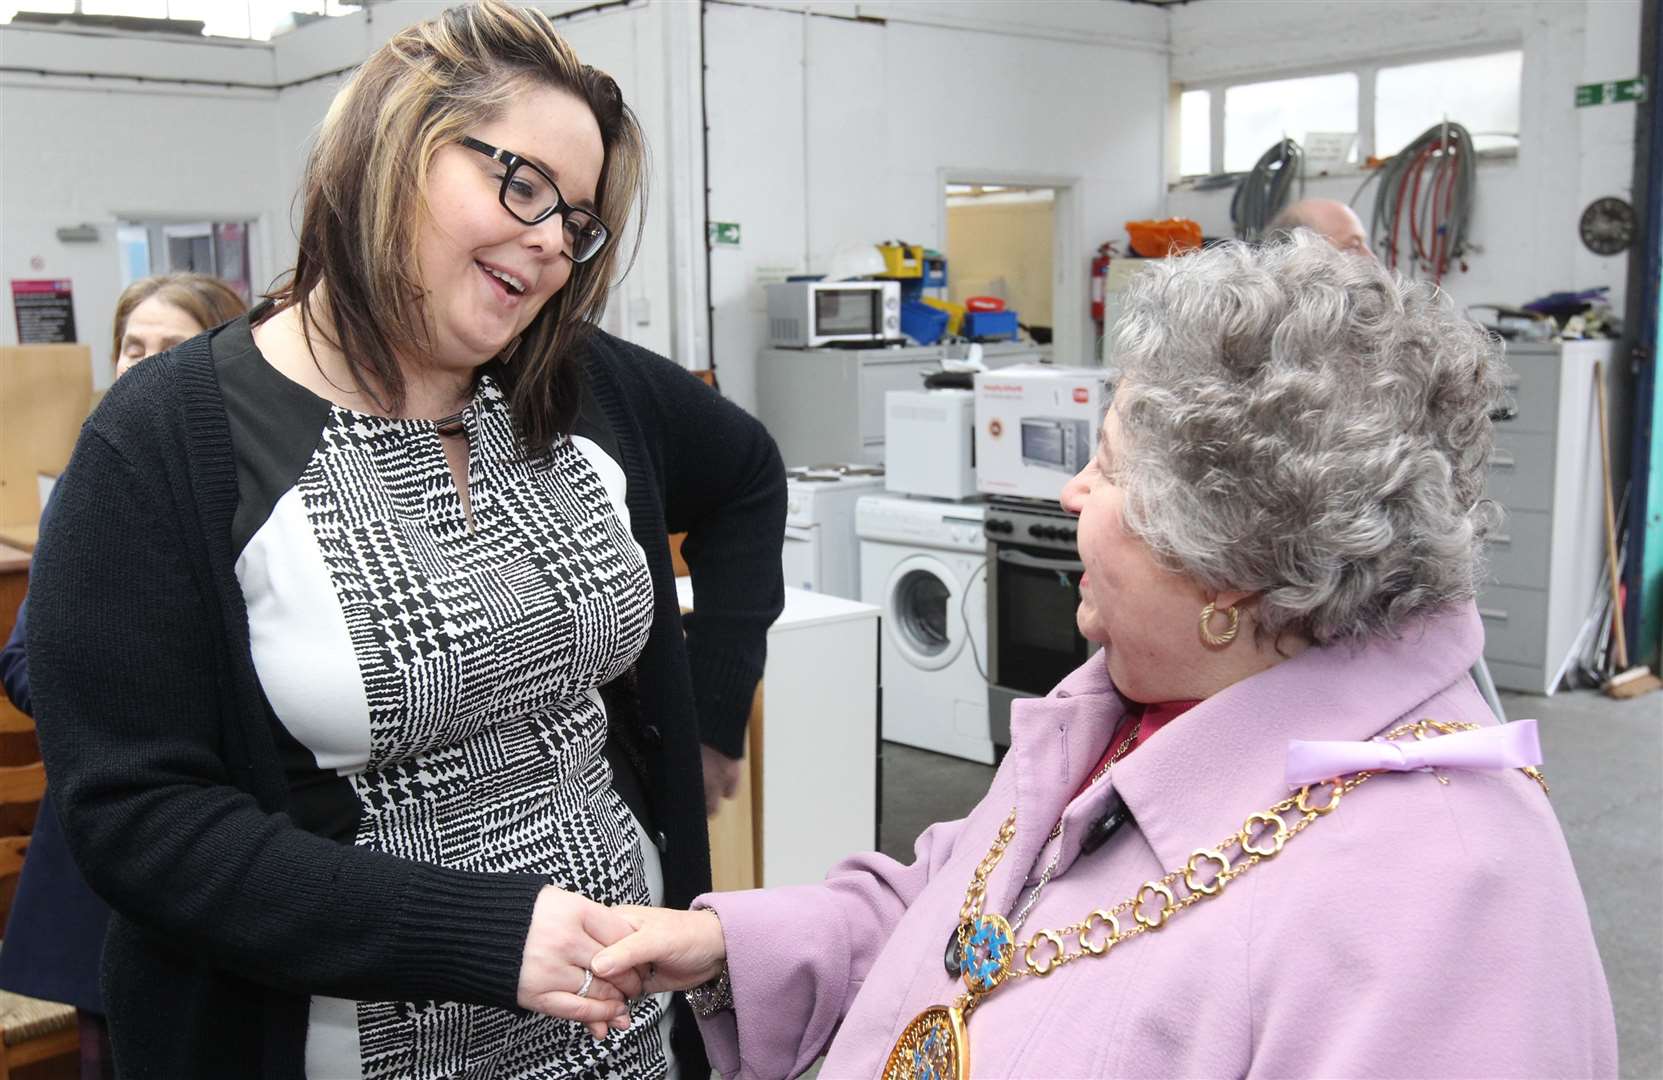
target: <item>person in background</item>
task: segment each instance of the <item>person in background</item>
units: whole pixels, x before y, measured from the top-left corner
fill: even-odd
[[[99,981],[99,960],[110,911],[88,886],[74,863],[51,799],[42,801],[5,929],[5,946],[0,951],[0,990],[76,1006],[80,1024],[83,1077],[87,1080],[113,1075]],[[192,272],[142,278],[123,290],[115,308],[112,358],[117,380],[141,360],[241,315],[247,305],[220,279]],[[0,685],[14,706],[27,715],[34,715],[29,676],[27,598],[18,610],[12,634],[0,651]],[[50,515],[50,503],[40,515],[43,530]]]
[[[624,911],[638,931],[594,958],[600,976],[643,971],[647,989],[691,988],[714,1063],[726,1077],[795,1077],[826,1053],[821,1075],[841,1077],[1328,1076],[1615,1076],[1613,1008],[1575,871],[1539,773],[1534,722],[1497,725],[1467,674],[1484,641],[1474,597],[1493,511],[1483,494],[1505,371],[1497,345],[1429,283],[1408,282],[1303,230],[1266,246],[1232,243],[1152,264],[1132,285],[1115,352],[1120,372],[1094,460],[1066,485],[1061,505],[1078,518],[1081,634],[1104,647],[1045,697],[1013,704],[1012,745],[986,797],[966,818],[926,829],[910,867],[874,853],[844,861],[821,884],[701,896],[692,912]]]
[[[115,377],[119,378],[141,360],[160,353],[243,314],[248,306],[228,284],[215,277],[197,273],[173,273],[140,279],[127,287],[118,298],[114,315],[113,360]]]
[[[1299,228],[1309,228],[1322,235],[1337,249],[1349,253],[1374,257],[1368,242],[1368,233],[1361,220],[1348,204],[1332,199],[1310,198],[1295,202],[1278,213],[1267,228],[1267,236],[1284,236]]]
[[[706,1069],[697,1026],[673,1020],[666,995],[638,1000],[638,979],[596,979],[589,959],[630,927],[606,905],[689,902],[710,883],[700,742],[738,758],[771,623],[783,606],[784,465],[765,429],[690,373],[595,326],[629,256],[620,243],[644,197],[642,135],[613,78],[581,61],[536,8],[482,0],[394,33],[341,87],[320,128],[304,175],[298,265],[270,304],[144,364],[118,383],[84,429],[34,566],[30,664],[52,792],[78,863],[114,910],[104,952],[104,993],[118,1068],[130,1077],[699,1077]],[[667,533],[682,532],[699,611],[682,624]]]

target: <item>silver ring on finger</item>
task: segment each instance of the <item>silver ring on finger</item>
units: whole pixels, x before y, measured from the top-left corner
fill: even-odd
[[[586,997],[589,990],[594,980],[593,972],[587,968],[583,968],[583,979],[579,987],[575,992],[578,997]]]

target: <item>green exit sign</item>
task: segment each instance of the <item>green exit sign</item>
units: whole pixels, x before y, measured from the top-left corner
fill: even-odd
[[[735,247],[740,246],[741,228],[739,223],[711,221],[708,226],[708,240],[711,247],[722,246],[731,246]]]
[[[1576,89],[1576,97],[1575,102],[1577,107],[1595,106],[1608,103],[1637,102],[1645,100],[1646,92],[1646,82],[1643,76],[1630,79],[1610,82],[1579,85]]]

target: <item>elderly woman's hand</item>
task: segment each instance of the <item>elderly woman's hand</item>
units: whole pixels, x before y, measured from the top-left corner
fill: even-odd
[[[578,894],[547,885],[541,890],[535,903],[518,981],[517,1002],[522,1008],[558,1018],[583,1022],[597,1040],[606,1039],[610,1028],[627,1029],[630,1019],[626,1001],[642,993],[640,982],[632,970],[624,969],[614,977],[603,977],[597,972],[585,987],[585,970],[593,971],[593,959],[603,946],[631,935],[636,926],[608,908]]]
[[[598,978],[622,980],[633,971],[639,978],[644,993],[691,989],[713,979],[721,972],[726,958],[726,944],[720,921],[711,910],[681,911],[661,908],[620,906],[611,910],[634,926],[636,931],[599,952],[591,965]]]

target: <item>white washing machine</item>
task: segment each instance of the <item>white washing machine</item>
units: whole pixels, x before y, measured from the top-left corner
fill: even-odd
[[[934,501],[889,495],[862,496],[856,506],[856,532],[860,540],[861,600],[882,608],[880,680],[883,706],[882,731],[886,739],[974,761],[992,763],[995,757],[988,716],[986,563],[982,504]]]

